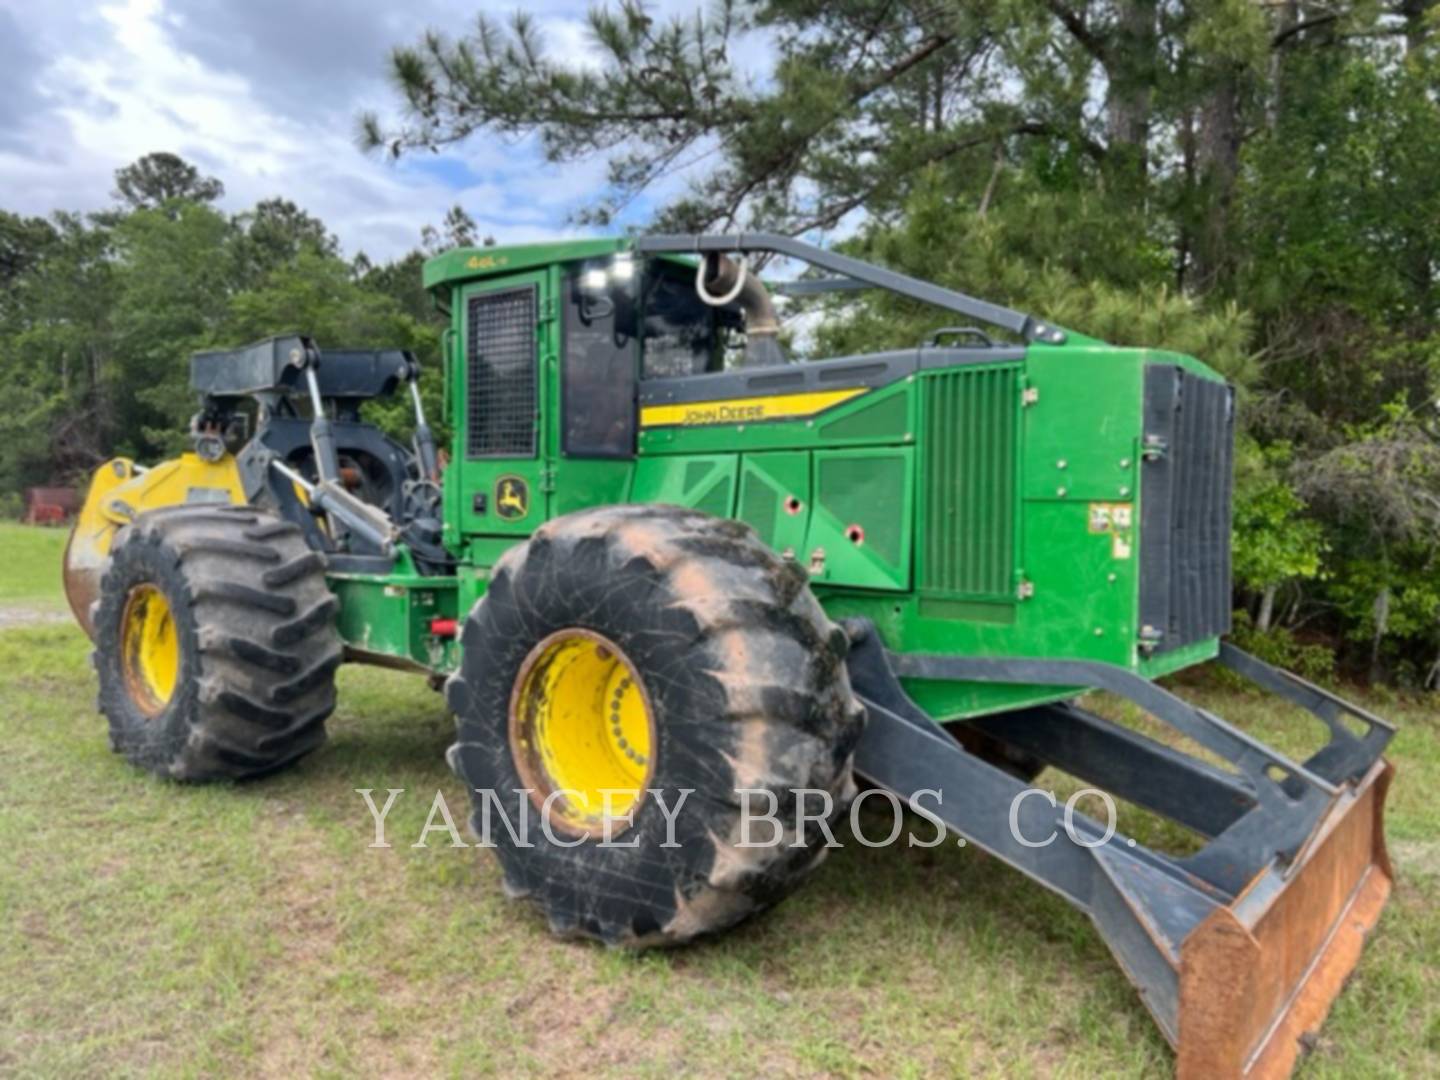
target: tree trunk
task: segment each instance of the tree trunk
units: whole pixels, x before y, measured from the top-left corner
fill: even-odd
[[[1381,587],[1375,598],[1373,606],[1374,632],[1372,637],[1369,676],[1371,684],[1383,681],[1383,670],[1381,664],[1381,648],[1383,639],[1388,630],[1388,621],[1390,605],[1390,589],[1388,585]]]
[[[1238,76],[1232,69],[1217,75],[1215,85],[1201,108],[1196,148],[1200,223],[1197,231],[1192,286],[1202,290],[1212,289],[1223,282],[1229,270],[1236,182],[1238,178],[1241,135]]]
[[[1126,175],[1142,181],[1148,170],[1148,151],[1158,59],[1157,0],[1119,0],[1112,39],[1105,53],[1108,85],[1105,109],[1109,154]]]
[[[1000,179],[1006,160],[1003,142],[997,142],[992,170],[977,210],[977,217],[982,219],[986,217]]]
[[[1405,20],[1405,36],[1407,52],[1415,52],[1424,42],[1427,35],[1426,18],[1429,12],[1436,4],[1438,0],[1402,0],[1398,10]]]
[[[1191,191],[1195,189],[1197,167],[1196,158],[1196,122],[1195,109],[1187,107],[1181,115],[1178,131],[1178,142],[1181,153],[1181,165],[1184,188]],[[1196,226],[1196,216],[1181,214],[1179,218],[1179,233],[1175,265],[1176,291],[1183,293],[1193,268]]]
[[[1266,98],[1266,128],[1273,131],[1278,123],[1285,97],[1285,80],[1284,63],[1287,50],[1281,47],[1272,47],[1270,51],[1268,76],[1269,86]],[[1279,9],[1275,27],[1276,38],[1292,30],[1300,23],[1300,0],[1288,0]]]
[[[1423,309],[1431,291],[1434,268],[1431,245],[1427,235],[1417,235],[1407,229],[1406,249],[1401,255],[1409,268],[1408,276],[1411,281],[1417,303]],[[1407,54],[1417,54],[1428,37],[1428,15],[1440,0],[1404,0],[1398,9],[1405,19],[1405,38]]]
[[[1278,586],[1273,584],[1265,587],[1262,593],[1259,611],[1256,621],[1256,630],[1261,633],[1268,633],[1272,625],[1275,602]]]

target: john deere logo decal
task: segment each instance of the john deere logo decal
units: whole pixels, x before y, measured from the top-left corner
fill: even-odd
[[[498,516],[506,520],[516,520],[524,518],[528,514],[529,504],[528,484],[521,478],[509,474],[497,478],[495,486],[495,505]]]

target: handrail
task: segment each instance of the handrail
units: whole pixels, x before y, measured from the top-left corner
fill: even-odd
[[[634,251],[645,253],[768,252],[800,260],[838,275],[962,314],[1020,335],[1027,341],[1062,344],[1067,336],[1064,330],[1024,313],[808,244],[790,237],[769,233],[742,233],[738,234],[680,234],[643,236],[634,241]]]

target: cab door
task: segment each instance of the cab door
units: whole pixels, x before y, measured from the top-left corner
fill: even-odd
[[[469,535],[527,535],[549,516],[549,463],[545,455],[543,362],[553,351],[553,311],[548,274],[543,271],[470,286],[461,292],[462,311],[457,352],[458,391],[454,399],[457,462],[461,531]]]

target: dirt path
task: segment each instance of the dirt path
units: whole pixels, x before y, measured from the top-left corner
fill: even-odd
[[[71,614],[63,609],[33,606],[22,603],[0,604],[0,631],[22,627],[63,623],[71,620]]]

